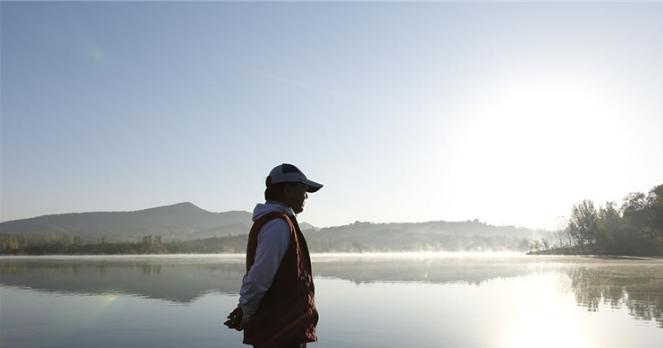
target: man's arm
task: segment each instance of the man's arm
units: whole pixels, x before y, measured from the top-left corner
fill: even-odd
[[[290,230],[288,225],[283,219],[277,218],[266,223],[261,229],[258,235],[257,246],[254,263],[243,279],[240,294],[239,306],[242,311],[242,321],[247,322],[258,308],[263,297],[271,285],[273,279],[291,242],[290,237]]]

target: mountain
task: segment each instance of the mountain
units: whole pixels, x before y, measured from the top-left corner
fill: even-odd
[[[9,221],[0,223],[0,234],[19,234],[43,236],[47,235],[56,236],[67,234],[71,237],[78,236],[84,241],[96,241],[104,235],[108,241],[137,241],[148,235],[160,236],[166,240],[185,240],[232,236],[248,234],[253,222],[251,213],[244,211],[232,211],[216,213],[202,209],[190,202],[184,202],[176,204],[135,211],[121,212],[89,212],[46,215],[33,218]],[[302,230],[311,230],[315,227],[303,221],[300,225]]]
[[[252,224],[251,213],[244,211],[234,211],[215,213],[200,208],[189,202],[184,202],[177,204],[127,212],[92,212],[46,215],[33,218],[9,221],[0,223],[0,234],[55,235],[67,234],[71,236],[79,236],[84,240],[95,240],[102,236],[106,236],[109,241],[118,240],[140,240],[143,236],[150,235],[161,236],[170,240],[175,239],[181,240],[234,235],[248,233]]]
[[[0,234],[32,236],[42,241],[54,241],[77,236],[84,242],[98,242],[102,236],[107,242],[128,241],[141,241],[144,236],[160,236],[164,242],[175,241],[187,241],[181,247],[192,252],[243,252],[246,245],[246,236],[252,225],[251,213],[244,211],[234,211],[215,213],[200,208],[189,202],[128,212],[92,212],[49,215],[0,223]],[[317,229],[303,221],[300,226],[304,232],[311,250],[315,252],[411,251],[420,250],[527,250],[530,241],[544,239],[552,242],[552,236],[550,232],[511,226],[494,226],[476,220],[457,222],[436,221],[417,223],[382,223],[356,222],[351,224]]]
[[[485,250],[527,250],[529,241],[544,239],[552,241],[552,232],[512,226],[495,226],[474,220],[457,222],[437,221],[414,223],[381,223],[357,222],[347,225],[324,228],[320,229],[313,233],[307,233],[306,237],[311,249],[317,252],[330,252],[341,251],[345,252],[382,251],[410,251],[443,250],[451,251],[466,250],[480,251]]]
[[[310,251],[318,253],[331,252],[386,252],[439,251],[523,251],[530,250],[532,241],[546,240],[549,244],[555,241],[552,232],[512,226],[495,226],[474,220],[458,222],[436,221],[417,223],[380,223],[358,222],[351,224],[303,231]],[[187,241],[177,245],[172,245],[172,251],[167,249],[167,252],[232,253],[245,253],[246,239],[242,236],[230,236],[232,237],[210,238]]]

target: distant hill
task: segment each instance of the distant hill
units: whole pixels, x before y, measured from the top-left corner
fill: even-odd
[[[252,214],[245,211],[211,212],[203,209],[189,202],[175,204],[135,211],[119,212],[90,212],[47,215],[31,218],[4,222],[0,223],[0,234],[51,235],[56,236],[66,234],[72,236],[80,236],[83,241],[96,241],[102,236],[106,237],[108,241],[138,241],[147,235],[160,236],[166,240],[187,240],[217,237],[224,237],[248,234],[252,223]],[[313,225],[303,222],[300,225],[303,230],[312,229]]]
[[[78,235],[85,240],[95,240],[103,235],[110,241],[117,240],[130,241],[139,240],[146,235],[157,235],[169,239],[193,239],[234,235],[247,233],[252,223],[250,213],[245,211],[233,211],[218,213],[210,212],[200,208],[189,202],[128,212],[92,212],[46,215],[33,218],[9,221],[0,223],[0,233],[5,234],[45,235],[52,234],[56,235],[67,234],[74,236]]]
[[[494,226],[476,220],[458,222],[436,221],[416,223],[381,223],[357,222],[347,225],[325,228],[306,234],[311,249],[320,252],[347,251],[353,252],[374,251],[405,251],[428,250],[527,250],[529,241],[543,239],[552,240],[552,232],[512,226]]]
[[[183,252],[243,252],[246,245],[246,236],[252,224],[251,213],[244,211],[234,211],[215,213],[200,208],[189,202],[127,212],[92,212],[49,215],[0,223],[0,234],[38,236],[42,241],[57,240],[60,235],[79,236],[82,242],[98,242],[103,235],[107,242],[140,242],[144,236],[161,236],[163,242],[185,241]],[[382,223],[356,222],[352,224],[317,229],[303,221],[300,225],[305,234],[311,250],[315,252],[409,251],[416,250],[527,250],[530,241],[543,239],[552,240],[550,232],[511,226],[493,226],[475,220],[459,222],[436,221],[417,223]]]
[[[358,222],[346,225],[304,231],[309,249],[313,252],[389,252],[412,251],[526,251],[531,249],[531,242],[542,240],[553,242],[552,232],[512,226],[495,226],[476,221],[451,222],[441,221],[419,223],[378,223]],[[244,253],[246,245],[246,236],[231,236],[187,241],[177,245],[166,245],[166,252],[187,253],[191,252],[210,253],[224,252],[229,253]]]

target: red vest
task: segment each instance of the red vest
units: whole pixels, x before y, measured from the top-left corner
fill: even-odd
[[[318,319],[318,314],[314,301],[314,287],[311,268],[311,263],[307,244],[294,216],[275,212],[266,214],[254,222],[249,234],[246,257],[246,270],[249,271],[254,262],[257,246],[257,238],[263,225],[273,219],[280,218],[287,222],[290,230],[291,242],[273,279],[271,286],[262,299],[258,309],[253,315],[244,330],[244,338],[243,343],[261,347],[277,347],[317,341],[315,330]]]

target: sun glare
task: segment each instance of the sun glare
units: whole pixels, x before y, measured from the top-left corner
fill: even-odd
[[[595,346],[588,340],[588,336],[581,324],[581,317],[577,316],[573,305],[568,306],[569,300],[565,295],[560,296],[559,287],[559,280],[555,274],[544,274],[530,278],[531,284],[538,291],[518,293],[520,306],[515,306],[512,311],[501,335],[501,341],[499,346],[507,348],[527,348],[531,347],[548,348],[564,347],[569,348],[590,348]]]
[[[622,157],[623,146],[620,146],[620,132],[625,117],[624,108],[609,90],[597,82],[566,76],[548,76],[518,79],[479,100],[475,108],[468,115],[455,159],[461,181],[469,184],[464,187],[474,187],[474,193],[486,197],[491,207],[501,207],[494,211],[493,217],[512,216],[511,212],[517,208],[521,215],[531,217],[531,224],[537,225],[535,221],[547,220],[546,225],[552,225],[550,218],[551,211],[568,210],[569,200],[596,190],[601,187],[610,187],[611,176],[605,175],[611,158]]]

